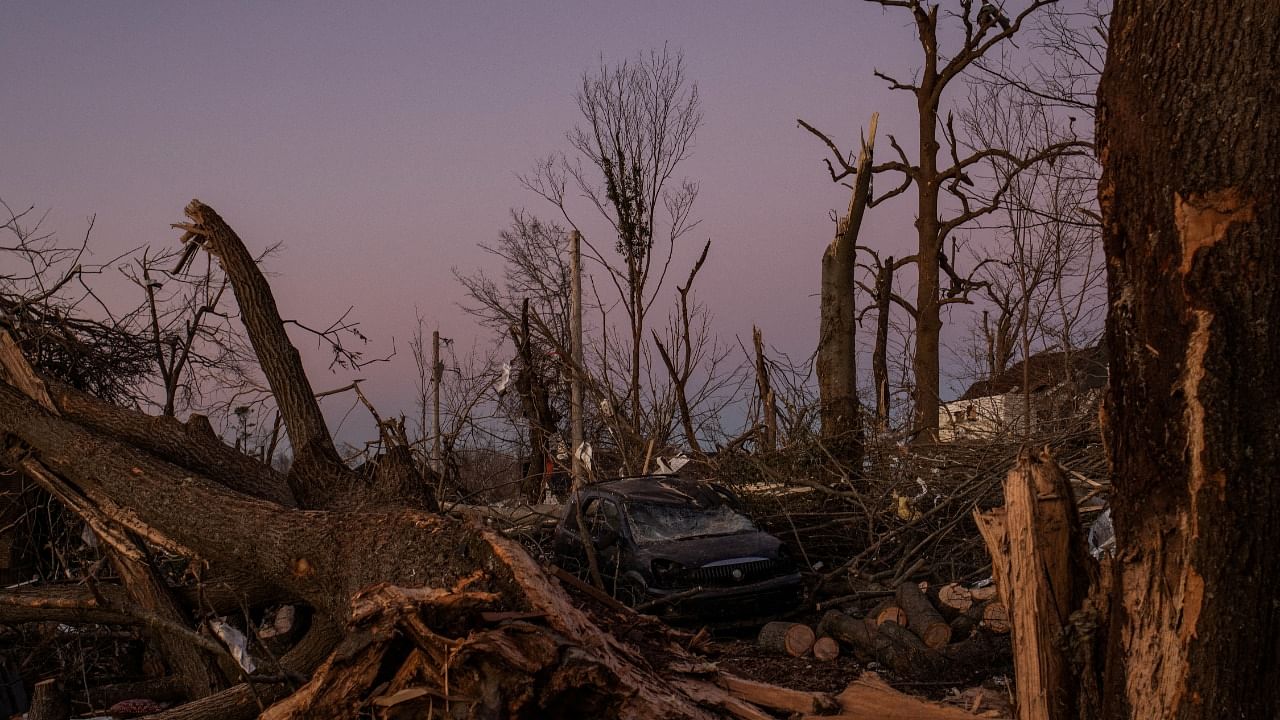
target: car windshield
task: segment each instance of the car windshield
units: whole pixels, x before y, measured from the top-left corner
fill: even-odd
[[[756,531],[755,527],[751,520],[725,505],[710,507],[630,502],[626,506],[634,538],[637,543],[643,544],[670,541],[696,537],[733,534]]]

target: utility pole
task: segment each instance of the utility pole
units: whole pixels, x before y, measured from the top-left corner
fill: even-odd
[[[432,400],[433,412],[432,431],[433,435],[432,456],[432,464],[437,473],[443,474],[443,463],[441,453],[440,406],[440,386],[443,372],[443,368],[440,358],[440,335],[438,330],[433,331],[432,350]]]
[[[572,490],[576,512],[576,524],[587,556],[589,575],[594,585],[602,591],[605,587],[599,568],[595,547],[590,538],[580,503],[576,502],[576,493],[584,483],[584,469],[580,453],[583,443],[582,386],[582,326],[580,233],[575,229],[570,234],[570,277],[571,283],[570,338],[572,359],[570,409]]]
[[[576,490],[582,485],[584,473],[579,453],[583,442],[582,394],[581,377],[581,369],[583,365],[582,329],[581,268],[581,256],[580,252],[581,234],[575,229],[570,234],[570,270],[571,292],[570,332],[571,354],[573,367],[570,376],[571,401],[570,407],[572,487]]]

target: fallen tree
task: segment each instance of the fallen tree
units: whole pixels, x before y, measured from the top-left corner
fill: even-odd
[[[341,462],[265,279],[236,233],[210,208],[196,200],[187,206],[183,240],[216,256],[230,280],[249,336],[278,406],[295,456],[289,472],[277,473],[225,447],[198,417],[184,423],[119,408],[38,375],[9,341],[0,357],[0,465],[30,478],[83,520],[117,564],[123,588],[107,588],[88,578],[86,592],[35,588],[0,595],[0,624],[44,619],[64,622],[139,623],[151,630],[188,703],[152,716],[160,719],[354,717],[372,705],[396,716],[433,711],[456,717],[534,717],[577,716],[632,718],[769,717],[759,708],[780,697],[780,710],[847,711],[861,703],[932,717],[965,717],[963,713],[901,695],[875,683],[851,686],[837,703],[735,682],[684,650],[672,630],[623,608],[599,611],[626,614],[627,642],[605,631],[519,545],[477,525],[432,512],[435,504],[395,425],[383,426],[383,453],[369,473],[356,472]],[[244,608],[269,597],[306,606],[306,633],[277,657],[246,640],[249,657],[235,651],[206,587],[226,587]],[[153,570],[157,552],[186,559],[199,578],[194,605]]]

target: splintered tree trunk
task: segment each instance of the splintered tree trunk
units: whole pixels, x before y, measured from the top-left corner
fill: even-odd
[[[753,326],[753,343],[755,354],[755,368],[759,398],[761,403],[764,428],[764,440],[762,444],[765,449],[770,451],[777,450],[777,428],[776,399],[771,384],[769,373],[764,354],[762,333],[758,327]]]
[[[872,150],[878,116],[873,114],[867,140],[863,145],[856,168],[855,186],[850,198],[848,213],[838,224],[836,237],[826,249],[822,258],[820,332],[816,369],[819,384],[822,433],[824,440],[837,445],[850,461],[860,460],[860,412],[857,394],[855,327],[856,321],[855,294],[856,244],[862,219],[868,202],[871,173]]]
[[[1280,718],[1280,562],[1280,486],[1274,477],[1280,462],[1280,243],[1280,112],[1280,5],[1271,0],[1207,3],[1184,0],[1134,0],[1115,4],[1108,62],[1101,82],[1098,136],[1104,170],[1100,191],[1105,248],[1108,259],[1110,386],[1105,405],[1105,429],[1115,491],[1112,507],[1118,547],[1105,692],[1105,716],[1113,718]]]
[[[1086,606],[1086,598],[1097,576],[1095,562],[1087,555],[1071,488],[1059,466],[1046,452],[1038,457],[1024,450],[1004,482],[1005,508],[974,515],[991,554],[1001,602],[988,604],[983,610],[984,627],[999,633],[1006,624],[1012,629],[1017,702],[1020,720],[1066,720],[1097,715],[1098,703],[1096,675],[1084,667],[1071,668],[1065,648],[1075,645],[1071,659],[1082,665],[1081,659],[1094,657],[1093,633],[1082,632],[1073,623],[1073,613]]]
[[[878,269],[875,288],[876,294],[877,316],[876,333],[872,356],[873,376],[876,398],[876,432],[883,433],[888,431],[890,415],[889,372],[887,357],[889,323],[893,290],[894,258],[890,256],[885,258],[882,264]]]

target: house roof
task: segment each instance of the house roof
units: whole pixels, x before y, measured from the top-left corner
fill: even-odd
[[[1039,392],[1072,379],[1080,389],[1092,389],[1102,387],[1106,384],[1108,375],[1108,358],[1105,344],[1092,347],[1068,351],[1046,351],[1033,355],[1025,364],[1029,365],[1030,392]],[[1024,362],[1018,362],[989,380],[974,382],[958,400],[971,400],[981,397],[1000,395],[1022,390],[1024,375]]]

